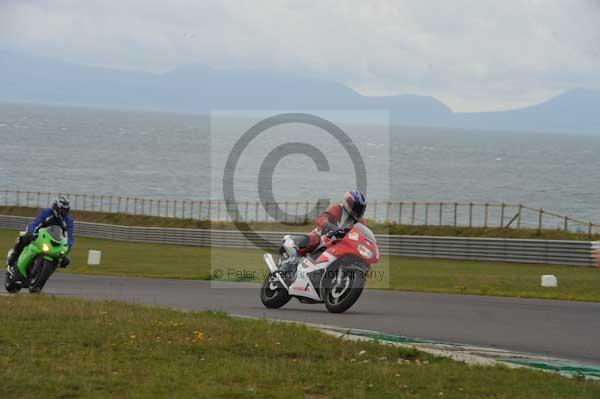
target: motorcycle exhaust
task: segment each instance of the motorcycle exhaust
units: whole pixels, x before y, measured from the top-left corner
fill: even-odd
[[[273,258],[271,254],[269,253],[265,253],[263,256],[263,258],[267,266],[272,273],[274,273],[277,271],[277,267]]]
[[[279,272],[278,274],[278,269],[272,256],[270,253],[263,254],[263,258],[267,266],[272,274],[275,275],[278,280],[286,290],[288,290],[288,286],[287,285],[283,280]]]

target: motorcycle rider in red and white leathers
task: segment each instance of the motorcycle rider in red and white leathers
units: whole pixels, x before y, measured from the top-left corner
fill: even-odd
[[[300,258],[313,252],[324,244],[323,237],[328,236],[330,237],[347,232],[356,223],[367,224],[363,218],[367,204],[365,194],[357,190],[353,190],[345,193],[343,200],[339,203],[335,203],[329,206],[315,221],[315,227],[312,232],[307,235],[287,235],[283,237],[280,253],[284,258],[281,269],[286,279],[291,281]]]

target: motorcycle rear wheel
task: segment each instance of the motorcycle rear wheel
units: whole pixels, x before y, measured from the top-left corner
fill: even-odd
[[[268,308],[276,309],[281,307],[285,305],[291,298],[291,297],[285,288],[281,284],[278,280],[271,275],[267,275],[262,285],[260,293],[260,297],[263,304]]]

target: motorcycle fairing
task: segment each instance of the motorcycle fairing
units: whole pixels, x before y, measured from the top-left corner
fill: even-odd
[[[320,283],[322,277],[331,263],[337,259],[336,257],[325,252],[317,259],[325,261],[318,263],[313,262],[309,257],[305,257],[298,265],[294,282],[289,286],[289,294],[295,296],[306,297],[320,302],[322,300],[320,296]]]

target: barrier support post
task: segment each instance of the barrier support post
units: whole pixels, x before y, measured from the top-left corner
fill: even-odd
[[[473,204],[471,201],[469,204],[469,228],[473,227],[472,226],[473,208]]]
[[[399,204],[399,211],[398,224],[401,225],[402,223],[402,215],[403,207],[403,203],[402,200]]]
[[[385,220],[386,224],[389,224],[391,220],[390,221],[391,211],[391,202],[387,201],[386,202],[386,215]]]
[[[489,204],[487,203],[485,203],[484,208],[484,228],[487,228],[488,224],[488,212]]]
[[[457,216],[458,204],[456,201],[454,204],[454,208],[453,223],[454,227],[457,227]]]
[[[377,221],[377,211],[378,203],[376,200],[374,203],[374,211],[373,220],[375,224]]]

